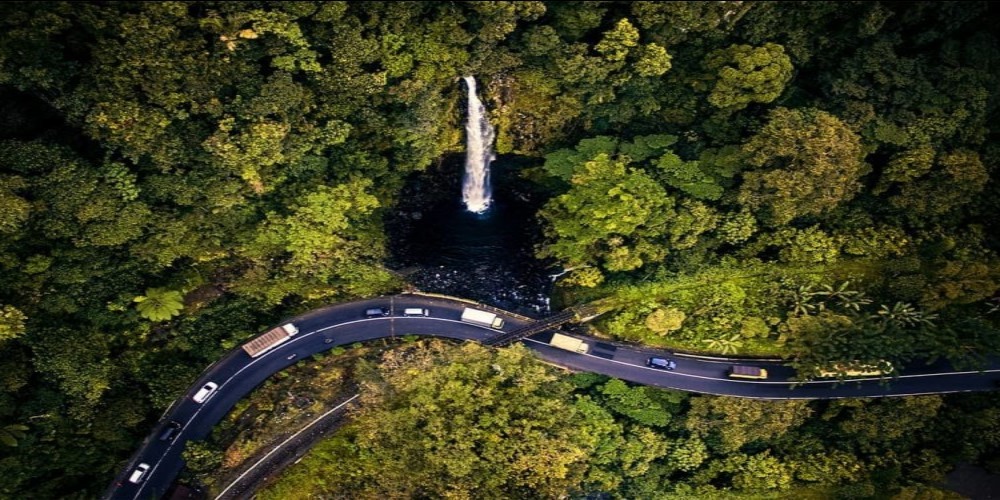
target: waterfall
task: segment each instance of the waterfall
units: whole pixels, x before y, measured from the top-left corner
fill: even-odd
[[[492,149],[494,137],[494,131],[487,117],[485,108],[477,96],[475,79],[470,76],[463,77],[468,89],[468,108],[466,128],[467,142],[467,153],[462,191],[463,201],[469,212],[481,213],[487,210],[492,200],[489,173],[490,162],[495,159]]]

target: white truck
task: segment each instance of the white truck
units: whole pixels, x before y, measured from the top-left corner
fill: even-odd
[[[299,332],[298,328],[293,323],[289,323],[272,329],[260,336],[248,342],[242,346],[244,350],[251,358],[255,358],[259,356],[286,341]]]
[[[504,320],[493,313],[476,309],[465,307],[461,317],[461,321],[465,322],[497,329],[502,329],[504,324]]]
[[[557,333],[554,333],[550,344],[551,346],[574,352],[585,354],[589,352],[590,345],[579,339]]]

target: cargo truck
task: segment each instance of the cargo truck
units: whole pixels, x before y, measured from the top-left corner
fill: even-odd
[[[745,366],[733,365],[729,370],[729,377],[732,378],[759,379],[766,379],[768,375],[766,369],[754,366]]]
[[[585,354],[589,352],[589,345],[582,340],[572,337],[556,333],[555,332],[550,343],[551,346],[574,352]]]
[[[461,318],[461,321],[497,329],[502,329],[504,324],[504,320],[493,313],[471,308],[464,308]]]
[[[873,376],[882,377],[891,374],[893,370],[892,364],[887,361],[881,360],[873,364],[864,364],[855,362],[845,363],[838,363],[819,370],[817,377],[821,378],[848,377],[869,377]]]
[[[270,330],[242,346],[244,350],[251,358],[255,358],[288,340],[299,332],[298,328],[292,323],[289,323]]]

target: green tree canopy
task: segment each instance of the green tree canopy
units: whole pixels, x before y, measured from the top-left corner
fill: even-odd
[[[372,217],[379,205],[379,200],[368,192],[372,186],[371,179],[355,178],[348,182],[331,187],[319,186],[306,194],[294,204],[290,214],[269,213],[261,230],[240,249],[240,253],[251,261],[253,268],[235,285],[248,294],[276,303],[289,294],[294,293],[313,298],[345,293],[360,294],[383,287],[391,278],[377,261],[385,255],[385,245],[378,221]]]
[[[518,347],[493,352],[470,342],[455,349],[436,342],[427,350],[388,353],[380,365],[389,371],[366,382],[364,413],[337,437],[320,445],[319,450],[299,465],[265,497],[279,497],[294,488],[308,488],[315,493],[334,492],[360,497],[383,493],[410,495],[497,497],[542,494],[554,497],[576,489],[584,479],[588,458],[597,452],[599,444],[621,441],[621,430],[604,410],[591,403],[573,401],[571,385],[559,379],[547,366],[534,361],[525,349]],[[308,478],[325,477],[321,484]]]
[[[792,76],[792,63],[781,45],[766,42],[762,47],[754,47],[747,45],[735,45],[709,53],[704,62],[705,69],[716,75],[716,81],[707,100],[714,106],[729,111],[738,111],[753,102],[762,103],[769,103],[781,95]]]
[[[596,264],[609,271],[626,271],[641,267],[646,261],[661,259],[665,254],[664,248],[656,243],[656,239],[662,236],[669,214],[673,210],[674,200],[667,195],[661,186],[646,174],[602,153],[582,166],[571,179],[571,191],[552,199],[541,212],[550,241],[540,249],[539,256],[555,258],[569,266]]]
[[[24,334],[25,330],[25,322],[27,318],[25,314],[15,307],[3,304],[0,308],[0,343],[9,340],[14,339]]]
[[[818,216],[851,199],[861,188],[860,178],[870,171],[864,160],[859,136],[835,116],[820,110],[776,108],[769,116],[768,123],[743,146],[747,164],[753,169],[744,172],[744,181],[739,192],[739,202],[763,214],[772,225],[782,225],[802,216]]]
[[[704,397],[692,400],[692,405],[685,422],[685,427],[695,435],[705,439],[710,435],[716,435],[721,441],[721,447],[728,452],[737,451],[745,445],[760,440],[769,440],[787,433],[806,422],[812,411],[807,400],[772,401],[725,397]]]

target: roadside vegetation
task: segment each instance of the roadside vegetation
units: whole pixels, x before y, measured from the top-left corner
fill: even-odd
[[[657,498],[665,495],[690,498],[959,498],[937,487],[951,462],[985,460],[993,469],[1000,465],[995,454],[1000,435],[997,395],[929,396],[872,400],[811,401],[769,401],[696,395],[628,384],[620,380],[587,373],[570,374],[540,362],[520,345],[493,351],[473,343],[456,344],[430,339],[385,352],[360,378],[364,400],[355,418],[333,437],[320,442],[305,460],[289,469],[277,483],[259,494],[262,499],[329,498],[562,498],[601,493],[616,498]]]
[[[388,343],[373,343],[368,346],[359,346],[352,348],[336,347],[324,354],[312,356],[302,360],[271,378],[236,405],[225,419],[216,426],[209,438],[201,442],[190,442],[185,449],[186,473],[185,481],[202,484],[213,497],[245,471],[248,466],[321,415],[356,393],[358,389],[354,379],[354,369],[359,360],[368,358],[377,359],[379,353],[390,347]]]
[[[537,218],[544,234],[536,256],[568,271],[557,284],[556,306],[599,300],[610,310],[594,326],[598,335],[698,352],[784,356],[805,375],[844,361],[866,364],[942,357],[974,366],[981,356],[1000,351],[1000,248],[997,120],[1000,56],[997,7],[983,2],[0,2],[0,471],[0,497],[94,498],[168,407],[213,360],[282,319],[333,302],[402,290],[406,281],[385,266],[392,243],[385,230],[408,180],[463,149],[463,75],[475,75],[497,131],[497,152],[527,158],[521,179],[548,198]],[[399,485],[379,482],[359,442],[379,453],[376,424],[411,433],[400,438],[428,446],[424,472],[452,474],[457,490],[493,495],[608,492],[639,498],[656,489],[706,497],[727,488],[763,497],[801,487],[802,495],[918,498],[956,459],[996,466],[998,405],[992,395],[811,403],[767,412],[753,402],[677,395],[597,381],[574,388],[515,349],[496,353],[462,347],[470,361],[527,371],[535,386],[483,388],[510,399],[504,415],[457,400],[471,422],[444,422],[440,429],[406,427],[392,404],[414,398],[429,410],[441,387],[464,388],[472,374],[502,380],[472,363],[468,373],[448,372],[427,355],[408,351],[444,386],[421,389],[372,368],[371,421],[361,417],[321,449],[309,467],[348,463],[356,478],[324,472],[346,491],[448,496],[426,477],[403,475],[419,453],[389,458]],[[522,423],[543,421],[521,451],[472,426],[491,420]],[[601,393],[610,384],[629,398],[653,398],[650,412],[671,416],[658,426],[628,404]],[[767,434],[727,438],[726,429],[755,421],[754,412],[789,419],[757,426]],[[323,481],[292,473],[304,491],[326,491]],[[547,439],[554,445],[550,463],[533,456]],[[565,415],[537,414],[528,402],[566,411]],[[463,468],[472,459],[497,477]],[[528,464],[555,468],[540,476],[523,467]],[[481,445],[469,450],[458,435]]]

